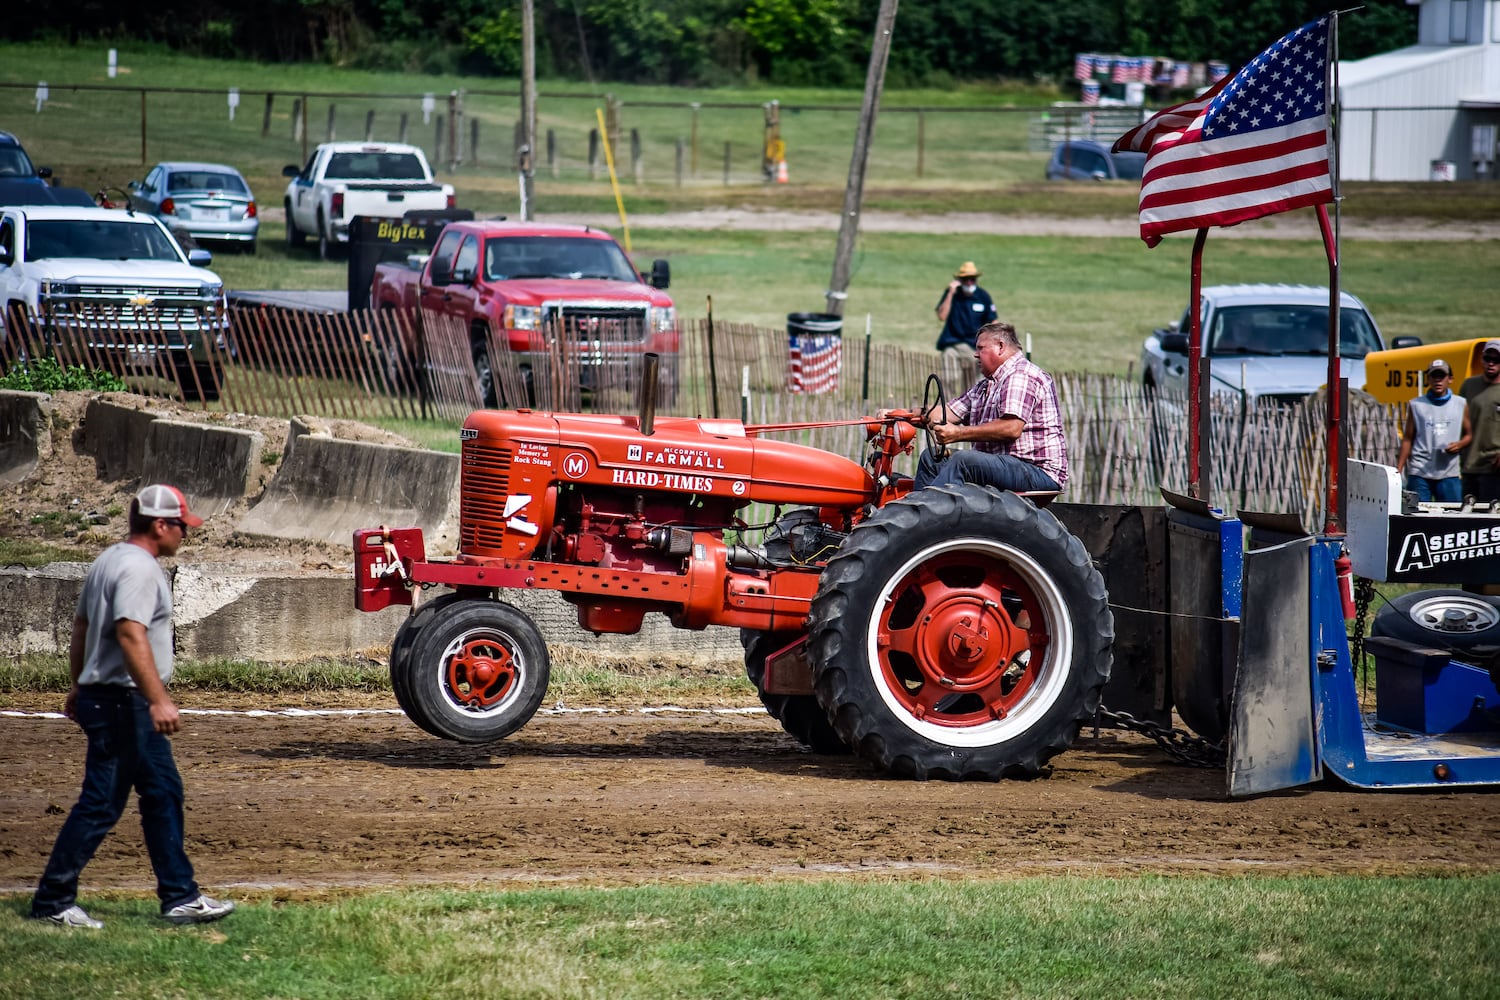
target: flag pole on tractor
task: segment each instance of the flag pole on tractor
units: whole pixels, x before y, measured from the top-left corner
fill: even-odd
[[[1338,322],[1337,233],[1327,234],[1325,204],[1336,199],[1332,102],[1336,100],[1336,15],[1330,14],[1297,28],[1268,47],[1238,71],[1191,100],[1162,110],[1118,139],[1112,150],[1147,153],[1139,201],[1140,236],[1154,248],[1166,234],[1197,230],[1192,257],[1189,339],[1189,493],[1207,502],[1203,450],[1211,389],[1211,359],[1205,359],[1201,321],[1201,256],[1209,227],[1230,225],[1304,207],[1317,207],[1330,266],[1329,454],[1331,471],[1337,469]],[[1337,471],[1330,472],[1330,531],[1337,530]]]

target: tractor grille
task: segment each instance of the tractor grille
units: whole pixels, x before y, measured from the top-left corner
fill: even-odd
[[[463,442],[461,460],[460,546],[462,552],[480,554],[487,550],[498,551],[502,545],[504,526],[504,505],[509,492],[509,475],[511,467],[511,451],[496,448],[471,440]]]

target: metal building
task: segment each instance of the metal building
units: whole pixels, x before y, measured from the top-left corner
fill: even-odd
[[[1341,122],[1339,175],[1341,179],[1386,181],[1487,179],[1495,177],[1497,127],[1500,123],[1500,0],[1407,0],[1420,5],[1418,44],[1361,60],[1339,61]]]

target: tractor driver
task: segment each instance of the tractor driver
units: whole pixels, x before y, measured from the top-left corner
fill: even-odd
[[[975,359],[982,377],[964,395],[948,404],[942,415],[931,413],[913,422],[929,428],[933,439],[940,447],[967,441],[974,447],[953,452],[941,460],[929,449],[920,456],[913,489],[969,482],[1014,491],[1060,491],[1068,479],[1066,447],[1054,382],[1048,374],[1025,357],[1013,325],[996,320],[981,327],[977,334]]]

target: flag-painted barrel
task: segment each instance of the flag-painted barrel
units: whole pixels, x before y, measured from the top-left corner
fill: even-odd
[[[787,317],[789,344],[787,375],[787,390],[793,392],[820,393],[837,391],[841,361],[842,317],[836,314],[820,313],[790,313]]]

